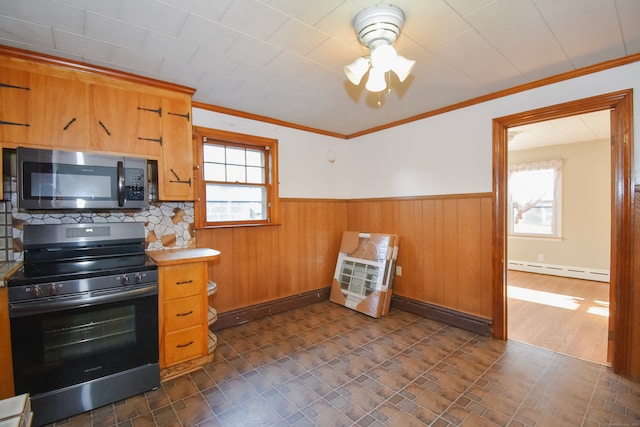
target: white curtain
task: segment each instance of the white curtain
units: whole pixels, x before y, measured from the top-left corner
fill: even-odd
[[[514,223],[516,224],[522,219],[524,214],[545,199],[555,199],[555,191],[562,166],[562,159],[509,165],[508,187],[514,212]]]

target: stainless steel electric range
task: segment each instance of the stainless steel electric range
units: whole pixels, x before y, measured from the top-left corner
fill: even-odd
[[[9,309],[15,390],[16,394],[31,393],[35,425],[42,425],[108,404],[158,387],[160,383],[158,345],[158,283],[157,266],[145,253],[143,223],[98,223],[42,225],[25,225],[23,236],[24,264],[8,278]]]

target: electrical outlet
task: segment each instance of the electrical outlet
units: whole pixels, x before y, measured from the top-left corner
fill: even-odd
[[[537,259],[538,257],[538,261],[542,261],[540,262],[544,261],[544,254],[538,254]]]
[[[396,276],[402,276],[402,267],[400,266],[396,266]]]

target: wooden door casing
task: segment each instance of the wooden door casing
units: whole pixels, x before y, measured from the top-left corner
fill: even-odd
[[[493,337],[507,340],[506,308],[506,215],[507,183],[507,128],[601,110],[611,110],[612,170],[611,266],[610,270],[611,282],[610,310],[612,319],[609,332],[614,344],[610,346],[611,362],[614,372],[640,378],[640,357],[633,357],[632,336],[640,326],[633,323],[632,313],[634,289],[633,272],[633,190],[632,163],[633,159],[632,102],[632,90],[629,89],[493,119],[493,191],[494,199],[493,240]]]

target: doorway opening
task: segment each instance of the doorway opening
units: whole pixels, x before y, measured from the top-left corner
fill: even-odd
[[[611,127],[611,202],[610,282],[609,301],[611,314],[608,324],[608,360],[616,373],[624,374],[629,371],[629,359],[630,349],[627,337],[631,327],[629,319],[633,272],[632,255],[632,218],[633,198],[632,161],[633,146],[632,123],[632,90],[620,91],[498,118],[493,120],[493,192],[494,196],[493,219],[494,234],[493,261],[493,337],[507,340],[507,220],[506,216],[508,165],[508,128],[598,111],[609,110]]]
[[[609,301],[611,185],[610,134],[610,111],[604,110],[508,128],[508,146],[507,265],[507,302],[508,338],[596,363],[607,364]]]

